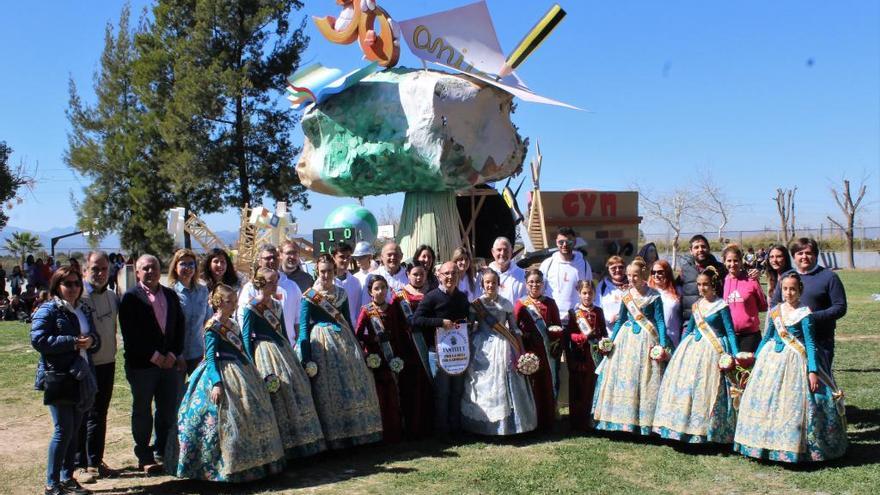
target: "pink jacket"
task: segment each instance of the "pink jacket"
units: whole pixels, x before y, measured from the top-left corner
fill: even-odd
[[[744,272],[737,276],[729,275],[725,277],[723,295],[729,306],[736,334],[747,334],[760,332],[760,323],[759,312],[767,312],[768,306],[766,297],[758,281],[749,279]]]

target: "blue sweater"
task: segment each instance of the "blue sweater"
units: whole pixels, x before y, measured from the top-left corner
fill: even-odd
[[[844,316],[847,310],[847,303],[844,287],[838,276],[831,270],[818,265],[806,273],[799,273],[804,287],[800,302],[811,309],[813,329],[816,340],[822,340],[833,339],[836,327],[836,321]],[[769,306],[773,307],[781,302],[781,284],[776,287]],[[793,270],[786,273],[795,272]]]

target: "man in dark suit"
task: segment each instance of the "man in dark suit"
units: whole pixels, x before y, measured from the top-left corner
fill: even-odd
[[[174,291],[159,284],[160,268],[158,259],[151,255],[142,255],[136,262],[137,284],[124,294],[119,307],[119,320],[123,341],[126,378],[130,384],[132,397],[132,410],[131,427],[135,445],[134,450],[141,470],[148,474],[154,474],[162,471],[161,461],[169,435],[176,431],[176,414],[178,397],[182,389],[186,363],[182,356],[184,337],[184,318],[177,295]],[[149,445],[155,424],[155,445]],[[155,422],[152,408],[155,400]]]

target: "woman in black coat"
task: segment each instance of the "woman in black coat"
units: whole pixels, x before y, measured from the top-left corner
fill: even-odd
[[[74,459],[77,449],[77,436],[84,413],[91,408],[96,388],[94,369],[90,354],[98,350],[100,343],[92,322],[91,311],[80,303],[83,287],[81,274],[70,267],[66,266],[58,269],[52,276],[49,287],[52,298],[41,306],[34,314],[30,336],[32,345],[40,354],[35,383],[35,388],[44,392],[44,402],[49,408],[54,424],[54,434],[49,444],[46,486],[45,491],[47,495],[62,494],[86,494],[91,492],[82,488],[73,477]]]

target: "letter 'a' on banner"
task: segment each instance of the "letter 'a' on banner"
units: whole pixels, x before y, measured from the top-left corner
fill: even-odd
[[[468,333],[467,322],[458,322],[453,328],[448,330],[442,327],[437,327],[435,336],[437,357],[439,365],[448,375],[459,375],[465,372],[469,364],[470,356],[470,346]]]
[[[465,73],[486,83],[508,92],[526,101],[553,105],[580,110],[580,108],[539,95],[528,88],[515,72],[499,79],[496,73],[506,62],[506,58],[502,52],[491,17],[485,2],[481,1],[461,7],[399,22],[403,38],[414,55],[426,62],[431,62],[449,69]]]

